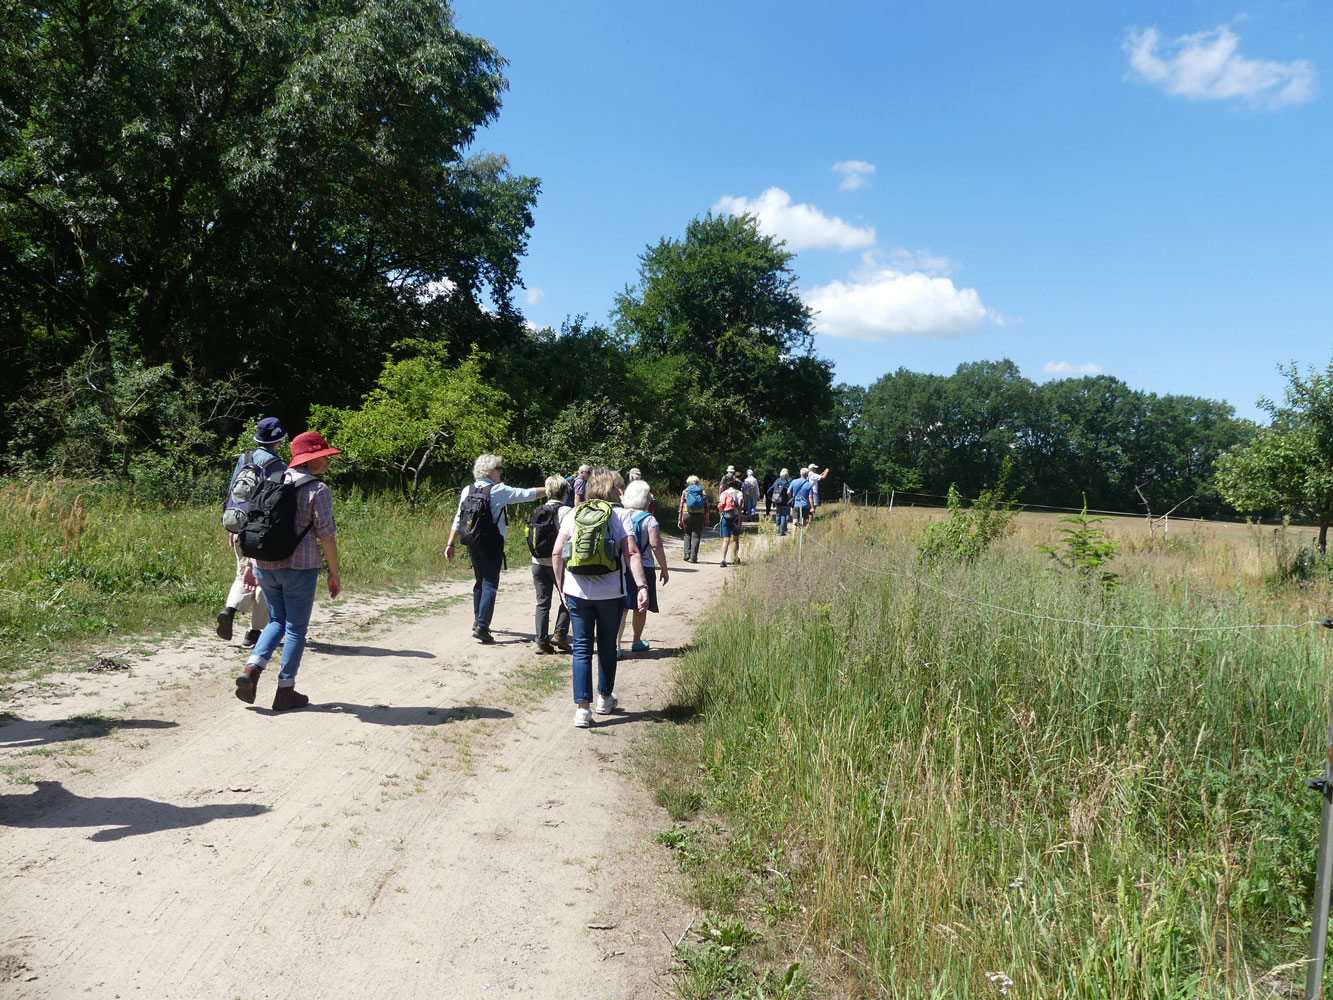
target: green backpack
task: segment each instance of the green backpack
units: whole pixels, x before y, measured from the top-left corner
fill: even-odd
[[[601,575],[620,571],[619,548],[613,536],[612,525],[613,510],[611,504],[603,500],[589,500],[577,505],[573,512],[574,528],[573,536],[567,541],[563,554],[565,565],[569,572],[578,575]]]

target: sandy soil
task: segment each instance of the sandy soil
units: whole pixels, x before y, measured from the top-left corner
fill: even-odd
[[[207,633],[176,637],[151,656],[115,649],[131,666],[98,674],[55,676],[18,694],[0,731],[0,936],[0,997],[60,998],[484,997],[522,993],[542,997],[664,997],[672,947],[695,915],[677,896],[672,859],[652,838],[670,822],[627,768],[635,743],[663,719],[674,651],[689,640],[696,620],[734,570],[680,564],[678,545],[669,553],[679,568],[660,592],[663,613],[648,619],[652,653],[622,660],[616,687],[624,710],[587,731],[573,729],[568,657],[538,657],[532,643],[532,586],[527,565],[506,572],[493,625],[499,642],[484,648],[470,638],[471,583],[438,585],[395,595],[357,596],[353,579],[343,599],[317,605],[298,687],[313,699],[309,709],[279,715],[269,711],[277,669],[268,670],[255,707],[234,698],[232,681],[244,654]]]

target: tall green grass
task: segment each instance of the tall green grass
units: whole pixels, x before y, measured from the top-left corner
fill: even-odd
[[[219,521],[220,504],[165,505],[137,497],[124,490],[82,481],[0,484],[0,683],[39,676],[55,665],[76,665],[94,652],[123,648],[140,637],[191,626],[213,628],[213,616],[221,607],[234,572],[234,560]],[[392,495],[337,488],[333,502],[345,594],[442,578],[470,576],[470,566],[464,552],[450,565],[443,556],[457,497],[444,496],[414,509]],[[527,560],[520,531],[510,532],[509,557]]]
[[[1267,996],[1301,982],[1307,934],[1319,801],[1303,784],[1322,768],[1330,637],[1316,629],[1180,633],[1107,630],[1005,614],[976,601],[1046,616],[1153,625],[1213,626],[1261,621],[1286,609],[1163,584],[1144,570],[1119,565],[1127,586],[1111,594],[1044,571],[1045,557],[1013,539],[970,567],[931,571],[915,564],[915,531],[877,511],[816,525],[801,546],[786,544],[745,580],[739,598],[724,603],[678,671],[681,699],[699,710],[696,726],[667,740],[662,749],[682,775],[701,765],[706,805],[722,815],[734,841],[757,844],[753,883],[792,881],[799,931],[871,994],[903,998],[1000,995],[988,972],[1012,978],[1011,996],[1093,998]]]

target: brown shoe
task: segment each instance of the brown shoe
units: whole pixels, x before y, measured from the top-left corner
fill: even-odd
[[[282,711],[301,708],[309,704],[309,698],[297,692],[294,687],[279,687],[276,692],[272,707],[273,711]]]
[[[236,692],[236,697],[247,704],[255,703],[258,683],[263,668],[250,665],[247,665],[239,676],[235,678]]]
[[[559,650],[566,652],[572,652],[572,646],[567,634],[557,634],[554,638],[555,644]]]

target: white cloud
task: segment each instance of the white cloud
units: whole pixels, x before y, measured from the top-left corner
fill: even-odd
[[[873,246],[875,242],[874,227],[856,227],[837,217],[829,217],[811,204],[793,204],[790,195],[779,187],[771,187],[754,199],[725,195],[712,207],[713,213],[734,215],[749,214],[756,218],[760,230],[769,235],[784,240],[789,250],[816,249],[852,250]]]
[[[849,160],[836,163],[830,168],[831,172],[842,174],[844,178],[840,184],[838,189],[848,191],[856,190],[870,186],[866,176],[876,172],[876,166],[866,161],[856,160]]]
[[[526,288],[526,300],[528,305],[536,306],[545,298],[545,291],[538,287]]]
[[[1104,373],[1105,369],[1094,363],[1088,363],[1080,365],[1076,365],[1063,361],[1049,361],[1044,364],[1042,369],[1045,374],[1060,378],[1097,375]]]
[[[1308,60],[1298,59],[1287,63],[1252,59],[1238,53],[1239,37],[1225,24],[1213,30],[1182,36],[1164,44],[1156,27],[1129,31],[1123,44],[1130,63],[1128,77],[1161,86],[1167,93],[1197,100],[1236,100],[1253,107],[1274,108],[1306,102],[1314,98],[1317,86],[1317,72]]]
[[[891,268],[878,268],[858,275],[846,282],[837,280],[814,288],[802,298],[815,312],[814,327],[817,332],[832,336],[868,341],[879,341],[898,336],[922,336],[947,337],[976,331],[987,321],[1002,318],[984,306],[975,289],[957,287],[950,278],[914,271],[910,272]]]

